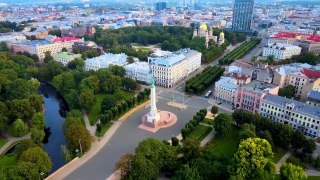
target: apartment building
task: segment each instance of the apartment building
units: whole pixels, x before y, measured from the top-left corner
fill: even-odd
[[[277,95],[279,90],[279,86],[274,85],[261,82],[257,81],[252,81],[251,83],[238,87],[234,98],[234,107],[239,109],[243,109],[254,113],[258,113],[259,112],[260,102],[263,97],[268,93],[272,94]]]
[[[312,137],[320,137],[320,107],[315,107],[301,102],[275,95],[271,94],[267,94],[262,98],[259,112],[262,116],[266,117],[276,122],[287,124],[291,125],[294,129],[304,132],[305,135]]]
[[[238,86],[236,80],[230,77],[221,76],[220,80],[215,83],[214,92],[214,99],[218,101],[222,102],[226,104],[233,105],[234,101],[234,97],[235,97]]]
[[[273,44],[269,44],[264,47],[263,50],[262,56],[267,57],[271,55],[273,55],[275,59],[281,60],[288,59],[295,55],[299,55],[301,52],[301,48],[297,46],[289,44],[275,43]]]
[[[135,62],[124,66],[124,68],[126,71],[126,76],[138,81],[144,82],[148,84],[151,84],[152,78],[151,68],[147,62]]]
[[[123,53],[119,54],[115,54],[109,53],[107,54],[92,58],[86,60],[85,63],[84,69],[88,71],[91,70],[97,71],[98,70],[101,68],[107,68],[111,65],[114,65],[123,66],[127,64],[127,55]]]
[[[181,80],[189,76],[189,74],[193,72],[201,66],[201,59],[202,53],[189,49],[182,49],[175,52],[170,52],[166,51],[156,50],[148,59],[152,72],[154,78],[157,85],[163,87],[170,88]]]

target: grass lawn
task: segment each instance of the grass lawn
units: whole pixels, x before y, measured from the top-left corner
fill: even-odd
[[[273,162],[276,163],[284,156],[287,151],[281,148],[277,147],[273,150],[274,155]]]
[[[189,137],[199,140],[200,142],[211,132],[213,128],[211,127],[206,126],[199,124],[191,133]]]
[[[104,98],[104,97],[108,96],[112,96],[118,100],[118,101],[122,101],[128,99],[134,95],[134,93],[128,92],[121,90],[119,90],[113,94],[97,94],[96,97],[96,102],[92,108],[90,113],[88,115],[89,120],[91,125],[94,125],[96,123],[97,119],[99,119],[101,107],[102,102]]]
[[[0,138],[0,148],[5,144],[8,142],[5,138],[1,137]]]
[[[208,124],[208,125],[212,125],[213,120],[211,119],[206,118],[202,121],[201,122],[201,123]]]
[[[102,137],[112,125],[114,123],[111,122],[109,122],[104,125],[103,126],[101,132],[96,131],[95,135],[98,137]]]
[[[236,152],[240,141],[239,138],[239,130],[235,128],[232,128],[230,132],[227,136],[223,137],[218,137],[214,138],[214,140],[210,142],[207,148],[210,148],[214,153],[219,154],[223,154],[227,156],[227,157],[231,159],[232,158],[234,153]]]
[[[17,163],[16,154],[7,154],[9,155],[0,156],[0,167],[7,166],[13,166]]]

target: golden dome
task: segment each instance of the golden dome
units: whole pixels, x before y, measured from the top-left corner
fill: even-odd
[[[207,25],[204,23],[202,23],[200,27],[201,30],[207,30]]]
[[[225,35],[223,31],[219,34],[221,35]]]

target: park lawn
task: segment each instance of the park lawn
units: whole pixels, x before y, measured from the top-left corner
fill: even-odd
[[[211,132],[213,128],[208,126],[206,126],[199,124],[191,133],[189,136],[189,137],[199,140],[200,142]]]
[[[207,148],[208,148],[214,152],[216,154],[223,154],[229,158],[230,159],[234,158],[233,157],[233,154],[237,151],[240,140],[239,137],[239,130],[233,127],[228,135],[224,137],[215,137],[213,141],[210,142]]]
[[[271,160],[275,163],[276,163],[285,155],[287,151],[281,148],[277,147],[273,150],[274,156],[275,157]]]
[[[104,125],[103,126],[101,130],[101,132],[96,131],[95,134],[97,137],[101,137],[104,136],[104,135],[107,131],[112,125],[114,123],[111,122],[109,122]]]
[[[121,90],[119,90],[114,93],[115,94],[97,94],[96,97],[96,102],[93,106],[90,113],[88,113],[88,115],[89,121],[91,125],[94,125],[99,118],[100,115],[101,105],[104,98],[104,97],[109,96],[115,97],[119,102],[124,100],[128,99],[134,95],[134,93]]]
[[[0,137],[0,148],[8,142],[7,139],[6,139],[2,137]]]
[[[7,154],[9,155],[0,156],[0,167],[7,166],[13,166],[17,164],[17,155],[15,154]]]
[[[202,121],[201,122],[201,123],[208,124],[208,125],[212,125],[213,121],[213,119],[206,118]]]

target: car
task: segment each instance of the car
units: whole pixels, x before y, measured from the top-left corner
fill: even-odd
[[[218,105],[222,104],[221,100],[220,102],[219,100]]]
[[[206,99],[207,98],[212,94],[212,91],[210,89],[205,95]]]

